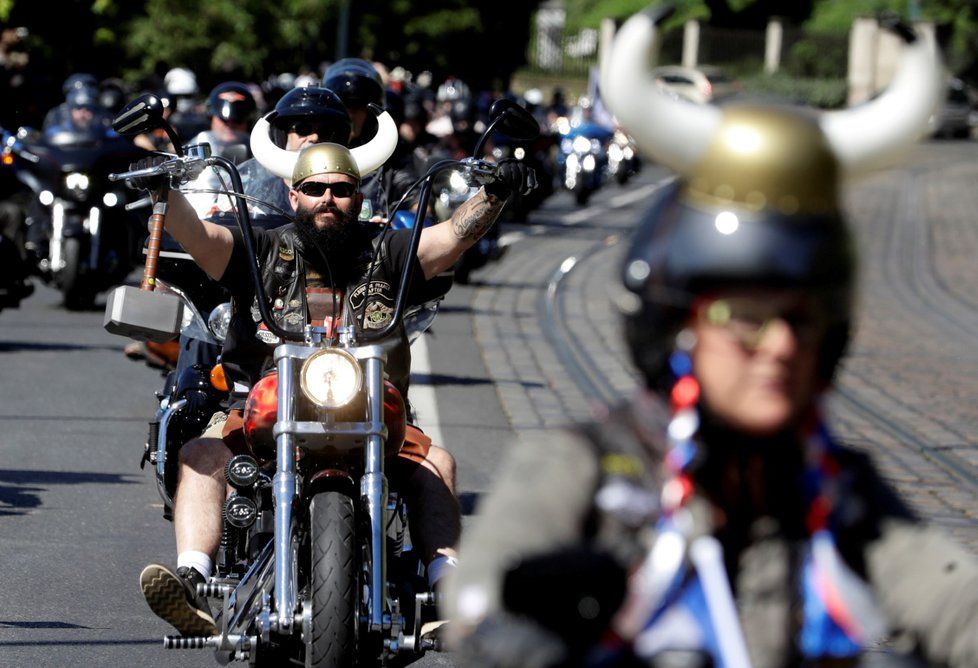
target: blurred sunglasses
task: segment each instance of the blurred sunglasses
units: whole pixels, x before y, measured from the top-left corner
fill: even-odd
[[[357,192],[357,188],[356,184],[345,182],[324,183],[322,182],[305,182],[295,188],[298,192],[310,197],[319,198],[323,196],[327,190],[331,190],[334,197],[339,198],[348,198],[352,196]]]
[[[298,121],[288,126],[288,131],[302,137],[307,137],[315,133],[320,140],[327,140],[346,139],[346,137],[338,137],[338,130],[334,127],[324,124],[307,121]]]
[[[747,350],[754,350],[759,346],[770,326],[776,320],[781,320],[788,325],[799,343],[806,345],[817,343],[825,334],[829,320],[827,310],[822,300],[809,296],[789,296],[743,297],[737,296],[709,299],[704,299],[697,308],[697,316],[702,323],[722,328]]]

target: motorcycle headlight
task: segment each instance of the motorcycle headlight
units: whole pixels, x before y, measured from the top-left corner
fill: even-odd
[[[84,193],[88,190],[90,183],[90,179],[86,174],[78,172],[73,172],[65,176],[65,184],[68,190]]]
[[[231,315],[231,306],[228,301],[217,306],[213,309],[208,317],[208,327],[216,339],[223,342],[226,338],[228,332]]]
[[[561,151],[564,153],[570,153],[573,149],[573,140],[565,138],[561,140]]]
[[[619,160],[623,157],[623,152],[620,146],[616,144],[609,145],[609,157],[613,160]]]
[[[515,159],[519,160],[523,160],[526,154],[525,148],[521,147],[516,147],[514,151],[514,155]]]
[[[349,403],[356,397],[362,382],[362,373],[356,359],[348,353],[338,348],[327,348],[315,353],[306,360],[300,372],[300,385],[307,398],[318,406],[329,409],[339,408]]]
[[[573,139],[573,150],[580,152],[586,152],[590,151],[592,145],[591,140],[586,137],[579,135]]]
[[[583,168],[587,171],[593,171],[596,167],[596,161],[593,155],[588,155],[584,156],[582,163]]]
[[[463,175],[460,171],[451,171],[449,178],[449,184],[452,191],[456,193],[463,193],[468,191],[470,186]]]

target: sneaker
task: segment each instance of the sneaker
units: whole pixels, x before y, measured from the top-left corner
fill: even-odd
[[[140,586],[150,608],[158,616],[172,625],[184,636],[213,636],[218,632],[214,619],[205,601],[196,596],[196,585],[206,583],[205,578],[194,569],[185,567],[177,569],[176,573],[161,565],[151,564],[142,570],[140,577]]]

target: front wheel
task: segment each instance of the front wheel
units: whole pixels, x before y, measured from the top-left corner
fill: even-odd
[[[358,578],[354,504],[350,497],[338,492],[326,491],[315,495],[310,506],[311,544],[312,557],[310,597],[312,605],[312,632],[306,643],[306,667],[355,666],[357,644],[356,591]]]
[[[63,250],[64,256],[64,265],[60,272],[59,281],[65,307],[70,310],[86,310],[93,306],[95,299],[95,290],[91,284],[88,276],[85,271],[82,242],[78,237],[69,237],[64,240]]]
[[[581,184],[580,184],[574,189],[575,201],[580,206],[585,206],[589,200],[592,192],[589,188]]]

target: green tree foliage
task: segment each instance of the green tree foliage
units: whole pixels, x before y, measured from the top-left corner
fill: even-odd
[[[805,24],[805,30],[817,34],[847,34],[855,18],[859,16],[875,16],[887,11],[895,13],[906,18],[933,21],[937,28],[938,39],[945,49],[949,67],[955,72],[973,65],[975,55],[978,51],[978,8],[972,0],[820,0],[815,5],[811,18]]]
[[[264,0],[210,0],[206,4],[190,0],[145,0],[145,15],[134,19],[126,42],[131,54],[139,58],[141,69],[148,72],[162,63],[201,67],[222,75],[256,78],[278,71],[294,71],[304,64],[315,67],[336,57],[336,39],[341,0],[283,0],[272,4]],[[486,86],[494,80],[507,81],[513,70],[522,63],[523,53],[511,45],[527,43],[531,12],[537,3],[513,0],[484,0],[474,3],[461,0],[429,0],[423,4],[406,0],[362,0],[349,6],[349,55],[376,59],[391,65],[450,71]]]
[[[0,15],[12,25],[28,26],[32,35],[32,54],[56,79],[74,71],[91,71],[102,77],[125,74],[132,80],[179,65],[194,69],[203,85],[232,77],[256,80],[273,73],[316,66],[337,57],[337,31],[342,0],[207,0],[61,0],[57,7],[57,21],[51,21],[51,6],[22,0],[0,0]],[[464,76],[472,85],[506,84],[513,71],[523,63],[526,49],[513,47],[528,43],[531,17],[540,0],[361,0],[349,3],[348,53],[342,55],[363,56],[414,70],[427,69]]]
[[[597,28],[603,18],[610,18],[621,21],[649,6],[649,0],[565,0],[567,18],[566,29],[568,33],[575,33],[584,28]],[[686,20],[707,20],[711,16],[707,0],[675,0],[675,13],[664,26],[666,30],[682,25]],[[730,0],[731,3],[750,4],[755,0]]]

